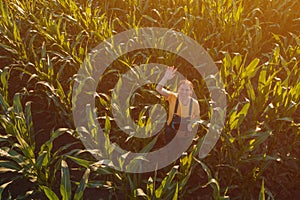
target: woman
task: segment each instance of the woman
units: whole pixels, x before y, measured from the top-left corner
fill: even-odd
[[[200,111],[198,101],[191,96],[193,92],[193,86],[191,82],[187,80],[183,80],[179,82],[178,87],[178,92],[176,93],[172,92],[168,90],[163,87],[168,81],[174,77],[177,70],[173,67],[168,67],[163,77],[156,87],[156,90],[163,96],[164,96],[169,103],[169,114],[168,118],[166,131],[165,135],[167,142],[177,133],[182,137],[192,131],[192,122],[199,119]],[[179,127],[178,119],[181,123]]]

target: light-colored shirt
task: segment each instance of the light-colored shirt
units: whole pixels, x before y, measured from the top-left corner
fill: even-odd
[[[169,125],[171,122],[173,116],[176,103],[176,101],[178,94],[176,93],[171,92],[166,99],[169,103],[169,114],[167,124]],[[189,100],[187,105],[183,105],[179,99],[178,104],[178,106],[176,114],[184,118],[189,116],[190,100]],[[197,116],[200,116],[200,110],[199,105],[197,100],[191,97],[193,105],[192,106],[191,119],[193,119]]]

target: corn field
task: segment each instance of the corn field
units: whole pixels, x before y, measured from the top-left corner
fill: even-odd
[[[0,0],[0,182],[0,199],[82,199],[86,200],[99,199],[239,199],[296,199],[300,194],[300,14],[300,1],[289,0],[129,0]],[[113,87],[123,87],[118,79],[136,65],[154,62],[170,66],[175,65],[182,74],[193,82],[196,96],[200,106],[201,123],[194,139],[188,150],[182,154],[180,158],[164,168],[145,173],[129,173],[118,170],[96,159],[93,155],[97,149],[86,148],[74,123],[72,100],[73,86],[80,79],[78,71],[91,51],[99,44],[119,33],[144,27],[158,27],[170,29],[180,32],[198,42],[209,54],[218,68],[225,88],[227,104],[225,125],[218,141],[206,157],[200,159],[197,155],[203,138],[207,132],[211,115],[210,104],[211,98],[205,82],[187,61],[170,52],[154,49],[142,49],[126,53],[113,62],[100,77],[95,97],[96,114],[99,123],[105,131],[108,140],[116,143],[121,147],[135,152],[151,150],[153,138],[138,138],[122,133],[122,128],[116,124],[111,103]],[[149,112],[148,105],[159,104],[167,109],[167,103],[155,90],[155,84],[148,83],[135,90],[128,101],[130,105],[129,110],[122,116],[125,120],[131,118],[139,127],[145,127],[149,122]],[[147,74],[139,75],[141,80],[153,75],[161,77],[155,70]],[[96,122],[88,120],[93,128]]]

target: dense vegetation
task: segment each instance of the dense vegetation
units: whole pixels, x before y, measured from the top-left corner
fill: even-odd
[[[300,109],[299,105],[300,87],[300,1],[292,0],[164,0],[102,0],[0,0],[0,130],[0,199],[178,199],[295,199],[300,193]],[[201,139],[207,130],[208,123],[199,126],[196,141],[180,159],[169,166],[152,173],[132,174],[118,171],[99,163],[91,154],[91,150],[86,150],[80,140],[72,118],[72,87],[77,78],[76,74],[88,53],[101,42],[117,33],[138,27],[161,27],[173,29],[183,33],[195,40],[204,47],[218,66],[225,85],[227,100],[226,125],[217,144],[207,157],[200,160],[196,155]],[[111,90],[117,82],[119,75],[126,72],[135,64],[154,62],[177,66],[179,71],[193,81],[198,99],[201,105],[201,117],[204,122],[209,121],[209,94],[205,88],[205,83],[186,61],[170,53],[151,49],[142,49],[122,56],[108,68],[99,83],[98,94],[95,100],[100,123],[109,133],[110,139],[124,146],[130,146],[132,151],[138,151],[147,141],[126,137],[115,124],[109,103]],[[132,102],[131,116],[141,125],[145,124],[146,105],[159,102],[166,107],[166,102],[156,93],[154,83],[136,90]]]

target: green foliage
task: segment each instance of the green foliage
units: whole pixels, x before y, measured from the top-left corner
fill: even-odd
[[[196,199],[200,197],[211,199],[283,199],[290,199],[299,193],[300,179],[299,166],[300,100],[300,70],[299,66],[300,54],[300,2],[292,0],[253,1],[233,0],[168,0],[164,1],[138,0],[123,1],[119,0],[98,1],[94,0],[42,0],[38,1],[24,0],[0,1],[0,170],[0,199],[186,199]],[[134,134],[124,135],[112,115],[112,106],[117,106],[119,112],[124,101],[110,106],[111,99],[117,98],[110,92],[116,85],[116,90],[122,89],[122,82],[117,82],[121,74],[130,71],[136,76],[132,81],[137,77],[141,80],[147,80],[151,76],[162,77],[155,69],[146,74],[136,74],[132,66],[153,62],[169,65],[176,65],[179,71],[195,83],[195,92],[201,105],[201,125],[193,144],[177,161],[162,169],[152,173],[140,174],[129,174],[112,169],[102,161],[96,161],[92,155],[98,153],[97,149],[83,148],[79,141],[79,135],[75,130],[72,117],[72,102],[76,101],[77,95],[72,99],[72,87],[80,78],[76,73],[91,50],[101,42],[117,33],[130,29],[150,26],[169,28],[183,33],[194,39],[206,49],[217,64],[225,87],[227,99],[227,110],[225,127],[217,144],[207,157],[201,160],[194,157],[208,128],[210,96],[202,79],[184,59],[170,53],[159,50],[143,49],[123,55],[109,67],[100,78],[95,101],[97,109],[97,116],[106,134],[106,155],[115,150],[108,141],[114,141],[122,147],[135,151],[147,152],[154,148],[159,137],[148,139],[135,139]],[[129,106],[125,113],[120,114],[124,120],[131,119],[136,123],[140,132],[150,133],[158,124],[150,123],[157,106],[150,110],[149,104],[160,104],[166,108],[166,102],[154,91],[155,85],[147,84],[134,91],[132,97],[126,100]],[[91,107],[87,106],[85,111],[89,117],[90,134],[94,139],[98,137]],[[125,155],[118,160],[120,166],[124,167]],[[17,188],[23,183],[24,189]]]

